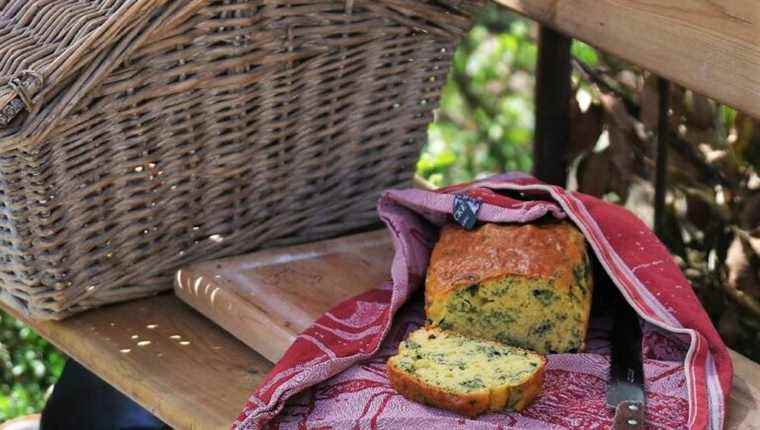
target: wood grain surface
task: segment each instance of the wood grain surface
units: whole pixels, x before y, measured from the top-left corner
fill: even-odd
[[[729,405],[728,418],[726,428],[730,430],[760,430],[760,365],[750,360],[741,354],[731,350],[734,367],[734,377],[732,391]]]
[[[227,429],[242,410],[245,401],[260,380],[272,367],[271,363],[170,294],[165,294],[123,304],[104,307],[58,322],[23,321],[68,355],[149,410],[173,428],[206,430]],[[4,305],[6,311],[20,317]]]
[[[616,55],[702,94],[739,109],[760,119],[760,6],[756,0],[678,0],[656,1],[630,0],[497,0],[495,1],[559,31]]]
[[[265,250],[250,255],[196,264],[180,270],[175,283],[175,291],[178,297],[215,322],[270,360],[277,361],[299,333],[304,330],[321,315],[343,300],[378,286],[390,277],[389,272],[393,249],[386,231],[376,231],[320,242],[272,250]]]

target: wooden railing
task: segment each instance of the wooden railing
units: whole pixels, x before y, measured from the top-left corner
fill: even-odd
[[[536,126],[534,144],[534,175],[549,183],[564,185],[567,175],[567,149],[570,138],[570,116],[571,40],[575,38],[643,67],[662,77],[659,84],[660,110],[655,175],[654,227],[659,236],[662,232],[666,185],[668,86],[670,80],[760,119],[760,4],[755,0],[669,0],[660,2],[636,0],[497,0],[495,1],[542,24],[539,34],[539,49],[536,76]]]

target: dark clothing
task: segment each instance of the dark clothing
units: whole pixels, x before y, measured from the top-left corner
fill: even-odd
[[[74,361],[69,359],[42,412],[40,430],[155,430],[167,428],[163,423],[146,410]]]

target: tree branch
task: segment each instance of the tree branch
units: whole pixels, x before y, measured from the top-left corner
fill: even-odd
[[[613,87],[605,78],[602,74],[587,65],[576,57],[572,57],[572,64],[578,73],[586,80],[596,85],[600,91],[613,94],[621,99],[629,113],[636,118],[638,118],[640,109],[634,100],[627,94],[618,88]]]

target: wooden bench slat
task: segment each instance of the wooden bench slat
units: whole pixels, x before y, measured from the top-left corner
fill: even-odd
[[[760,430],[760,365],[754,362],[741,354],[731,350],[731,354],[734,367],[734,376],[731,397],[729,404],[728,418],[726,426],[727,430]]]
[[[46,322],[22,320],[72,358],[130,397],[175,429],[229,429],[232,422],[242,409],[245,401],[260,380],[272,367],[271,363],[180,301],[175,296],[167,294],[90,311],[60,322]],[[19,318],[17,313],[3,304],[4,310]]]
[[[671,0],[664,2],[644,2],[632,0],[494,0],[543,24],[616,55],[686,87],[743,111],[760,119],[760,8],[755,0],[724,0],[719,2],[704,0]]]
[[[228,429],[250,393],[273,365],[172,295],[163,295],[90,311],[61,322],[24,321],[65,352],[175,428],[182,429]],[[376,285],[388,275],[381,271],[367,268],[367,262],[384,262],[377,266],[387,268],[390,248],[384,231],[344,237],[330,241],[260,252],[254,262],[248,255],[231,260],[240,272],[218,271],[215,263],[203,263],[187,269],[183,276],[186,288],[180,292],[187,301],[217,319],[221,310],[215,308],[232,306],[232,319],[221,321],[252,345],[261,349],[261,339],[272,344],[263,351],[274,358],[280,356],[295,334],[307,326],[314,318],[339,301],[338,291],[350,296],[366,287],[351,282]],[[735,378],[729,406],[727,429],[760,429],[760,365],[733,351]],[[270,293],[268,305],[247,311],[241,307],[256,304],[256,298],[241,296],[239,303],[225,299],[226,290],[213,292],[218,286],[239,282],[264,283],[271,289],[280,287],[292,293],[278,298]],[[330,288],[318,302],[305,307],[299,301],[309,296],[314,301],[315,290],[306,295],[296,294],[292,284],[302,287],[308,285],[315,289]],[[275,312],[274,299],[292,304],[286,309],[302,314],[288,316]],[[261,337],[265,324],[278,324],[283,323],[283,331],[271,330]],[[195,282],[201,275],[203,279],[195,290]],[[4,310],[19,316],[3,305]],[[246,284],[248,291],[255,286]],[[348,266],[352,273],[344,273]]]

